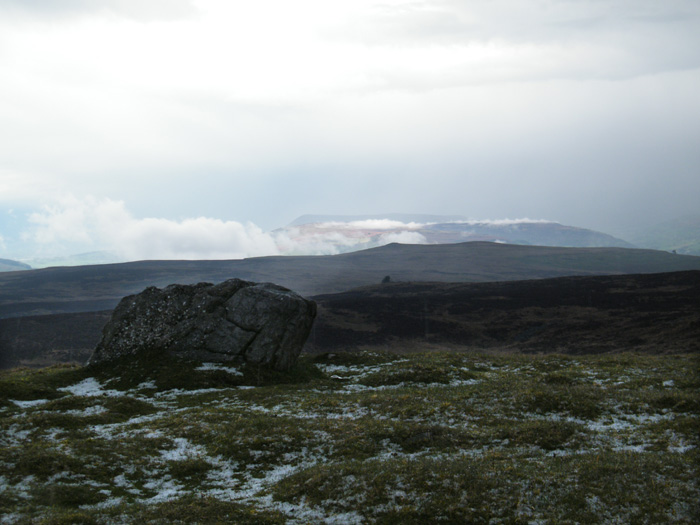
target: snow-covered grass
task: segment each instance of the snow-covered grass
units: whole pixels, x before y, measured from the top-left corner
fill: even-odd
[[[337,354],[302,358],[298,368],[285,375],[212,364],[177,364],[171,374],[165,368],[125,378],[78,368],[9,371],[0,375],[0,523],[111,523],[152,522],[211,523],[422,523],[441,521],[454,523],[663,522],[694,523],[699,513],[700,382],[697,357],[616,355],[571,357],[438,353],[401,356],[377,353]]]

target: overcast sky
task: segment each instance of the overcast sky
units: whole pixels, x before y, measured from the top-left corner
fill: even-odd
[[[111,249],[121,244],[163,245],[163,253],[190,242],[193,255],[211,256],[211,244],[228,244],[221,256],[275,253],[267,232],[305,213],[329,214],[406,213],[456,214],[478,219],[528,218],[549,220],[616,233],[630,226],[660,221],[700,210],[700,2],[696,0],[246,0],[0,0],[0,257],[57,253],[68,250]]]

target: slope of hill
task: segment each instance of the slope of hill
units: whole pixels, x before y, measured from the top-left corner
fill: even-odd
[[[677,353],[700,352],[700,271],[614,276],[566,277],[551,279],[486,283],[387,283],[336,294],[316,296],[319,312],[308,350],[315,352],[373,347],[407,350],[424,349],[446,344],[461,348],[573,354],[627,351],[631,350],[655,353]]]
[[[68,363],[85,364],[101,337],[102,329],[113,313],[109,311],[58,314],[0,319],[0,369],[28,366],[33,367],[44,367],[59,363]]]
[[[0,272],[14,271],[25,270],[29,270],[33,268],[27,264],[21,262],[8,259],[0,259]]]
[[[658,354],[700,352],[700,271],[609,276],[563,277],[550,279],[480,283],[391,283],[364,287],[341,293],[316,296],[318,316],[306,347],[306,352],[353,351],[359,349],[406,351],[444,349],[487,349],[512,352],[535,352],[572,354],[634,351]],[[0,319],[0,368],[23,366],[35,367],[58,363],[85,363],[91,354],[111,313],[103,311]]]
[[[0,274],[0,318],[58,313],[105,310],[113,308],[123,296],[136,293],[151,285],[162,287],[172,283],[220,282],[230,278],[274,282],[306,296],[344,291],[353,288],[379,283],[387,274],[395,281],[473,282],[533,279],[574,275],[591,275],[668,272],[700,269],[700,257],[677,255],[659,251],[616,248],[560,248],[524,246],[479,242],[435,245],[404,245],[394,244],[368,250],[332,256],[263,257],[229,261],[145,261],[129,263],[91,266],[54,268]]]

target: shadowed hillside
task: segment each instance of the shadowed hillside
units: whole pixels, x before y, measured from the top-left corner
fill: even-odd
[[[317,353],[341,350],[355,351],[361,349],[404,351],[444,349],[490,349],[513,352],[553,352],[570,354],[635,351],[651,353],[700,352],[700,271],[660,274],[581,277],[505,282],[475,283],[390,283],[361,288],[341,293],[316,296],[318,315],[305,351]],[[39,366],[60,362],[86,362],[97,342],[110,312],[84,313],[0,319],[0,367]]]
[[[663,274],[588,277],[568,277],[552,279],[508,282],[456,284],[434,283],[388,283],[341,293],[314,297],[318,304],[319,314],[308,350],[316,352],[372,346],[392,348],[397,351],[427,349],[436,344],[450,344],[462,348],[574,354],[628,351],[632,350],[656,353],[700,352],[700,271]]]
[[[338,292],[378,283],[388,274],[395,281],[475,282],[533,279],[575,275],[653,273],[700,269],[700,257],[677,255],[659,251],[616,248],[563,248],[509,245],[481,242],[468,243],[435,245],[407,245],[393,244],[364,251],[332,256],[307,256],[265,257],[226,261],[146,261],[118,264],[53,268],[0,274],[0,318],[112,309],[123,296],[139,292],[149,285],[162,287],[172,283],[188,284],[205,281],[216,283],[233,277],[260,282],[273,282],[289,288],[305,296]]]
[[[85,364],[100,339],[103,326],[112,315],[110,311],[61,314],[0,319],[0,369],[22,366],[40,367],[60,363],[70,363]]]

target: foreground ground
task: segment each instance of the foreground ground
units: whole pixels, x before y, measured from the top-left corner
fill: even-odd
[[[698,356],[648,356],[625,354],[580,357],[445,353],[398,355],[367,353],[306,356],[291,374],[272,374],[254,367],[226,368],[212,364],[167,366],[155,361],[108,372],[68,367],[3,372],[0,376],[0,523],[427,523],[697,523],[700,518],[700,384]]]

